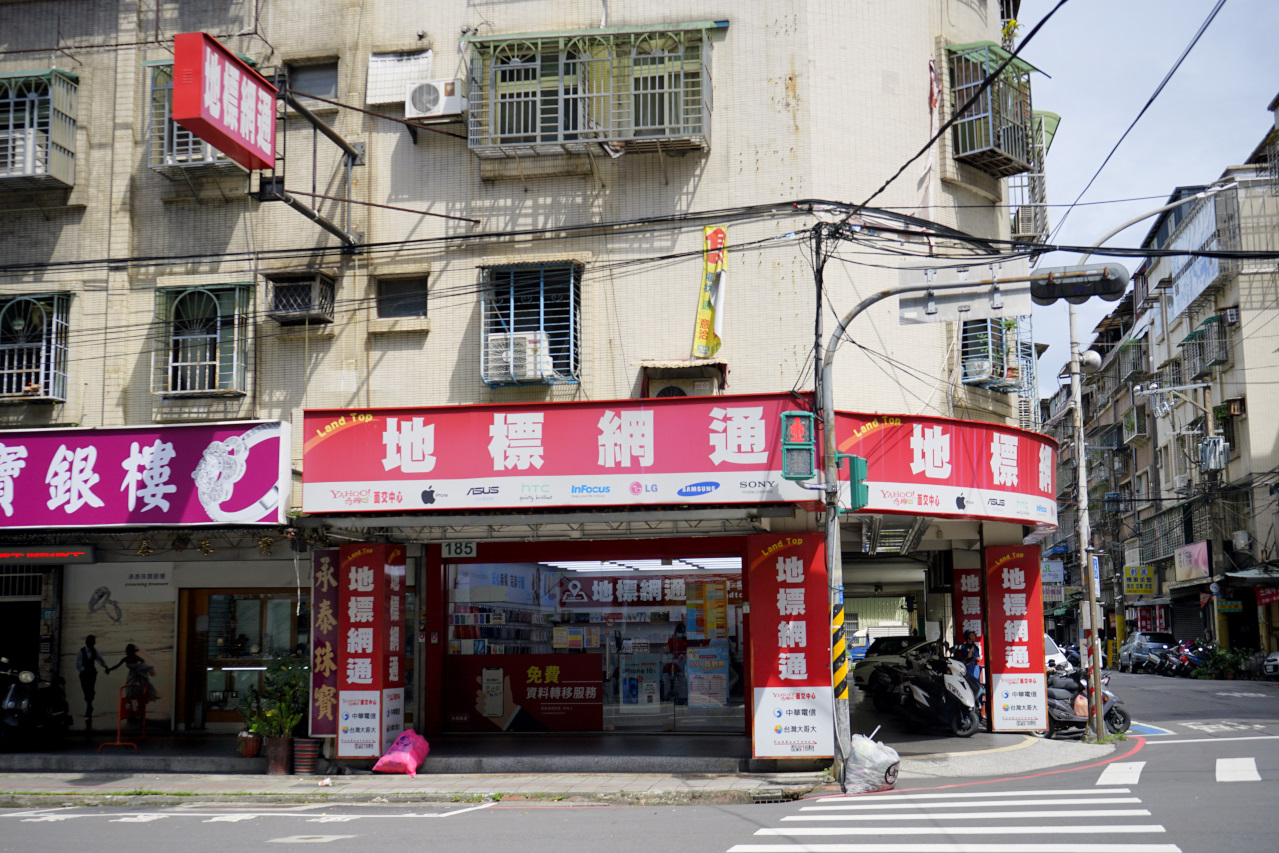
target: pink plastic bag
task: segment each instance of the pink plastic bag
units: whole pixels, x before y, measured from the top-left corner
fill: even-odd
[[[429,746],[427,741],[415,732],[410,730],[400,735],[392,745],[373,767],[374,771],[390,773],[405,773],[412,778],[416,776],[417,770],[429,753]]]

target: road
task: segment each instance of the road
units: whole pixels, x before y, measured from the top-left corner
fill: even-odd
[[[679,850],[744,853],[1235,853],[1279,850],[1279,683],[1177,681],[1148,675],[1116,675],[1110,684],[1131,707],[1138,731],[1106,762],[1002,778],[958,779],[865,796],[817,798],[772,805],[622,807],[492,802],[408,807],[400,805],[192,805],[150,809],[62,807],[0,811],[0,851],[65,851],[80,848],[105,853],[164,848],[196,853],[279,844],[322,844],[326,850],[365,853],[388,847],[485,853],[558,853],[604,849],[621,853]]]

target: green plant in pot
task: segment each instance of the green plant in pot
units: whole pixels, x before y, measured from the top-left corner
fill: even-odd
[[[263,710],[261,706],[261,695],[255,690],[251,690],[240,703],[240,710],[244,720],[244,728],[239,734],[237,741],[237,751],[245,757],[255,757],[260,753],[266,724]]]
[[[257,728],[265,739],[269,773],[286,775],[291,772],[291,740],[305,717],[309,699],[310,671],[305,657],[292,655],[276,656],[269,661],[260,690],[254,690],[250,705],[256,702],[259,712],[251,726]]]

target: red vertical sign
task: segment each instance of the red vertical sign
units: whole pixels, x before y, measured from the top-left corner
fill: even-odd
[[[989,629],[987,637],[987,666],[991,673],[991,721],[993,731],[1033,731],[1046,729],[1046,691],[1042,589],[1039,546],[1003,546],[985,548],[987,607]]]
[[[317,550],[313,555],[311,602],[311,692],[309,733],[313,737],[331,737],[337,734],[336,709],[337,705],[338,629],[339,596],[338,581],[339,549]]]
[[[964,635],[969,631],[975,631],[979,636],[984,633],[983,622],[984,609],[981,579],[983,572],[981,568],[954,568],[953,573],[953,593],[955,638],[954,642],[958,645],[964,641]]]
[[[747,568],[751,626],[751,657],[753,696],[753,750],[755,757],[827,757],[833,755],[833,697],[830,634],[830,592],[827,579],[824,537],[819,534],[749,536]]]
[[[405,554],[403,546],[365,543],[341,546],[338,576],[338,628],[337,632],[338,758],[377,758],[403,728],[403,615]]]

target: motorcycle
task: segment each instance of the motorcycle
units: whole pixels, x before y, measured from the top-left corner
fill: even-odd
[[[947,655],[938,647],[930,657],[919,659],[911,676],[905,681],[899,709],[903,715],[919,724],[933,727],[948,728],[957,737],[971,737],[980,727],[980,717],[971,683],[961,662]]]
[[[0,657],[0,751],[9,751],[32,746],[50,747],[59,744],[72,724],[72,717],[60,677],[51,682],[39,679],[34,672],[14,669],[7,658]]]
[[[1059,733],[1071,730],[1083,731],[1090,724],[1090,710],[1088,705],[1086,675],[1079,671],[1067,673],[1057,671],[1048,673],[1047,705],[1048,715],[1048,729],[1044,736],[1050,739]],[[1102,710],[1103,723],[1110,734],[1120,734],[1128,730],[1131,724],[1131,717],[1118,696],[1108,689],[1109,674],[1101,678]]]

